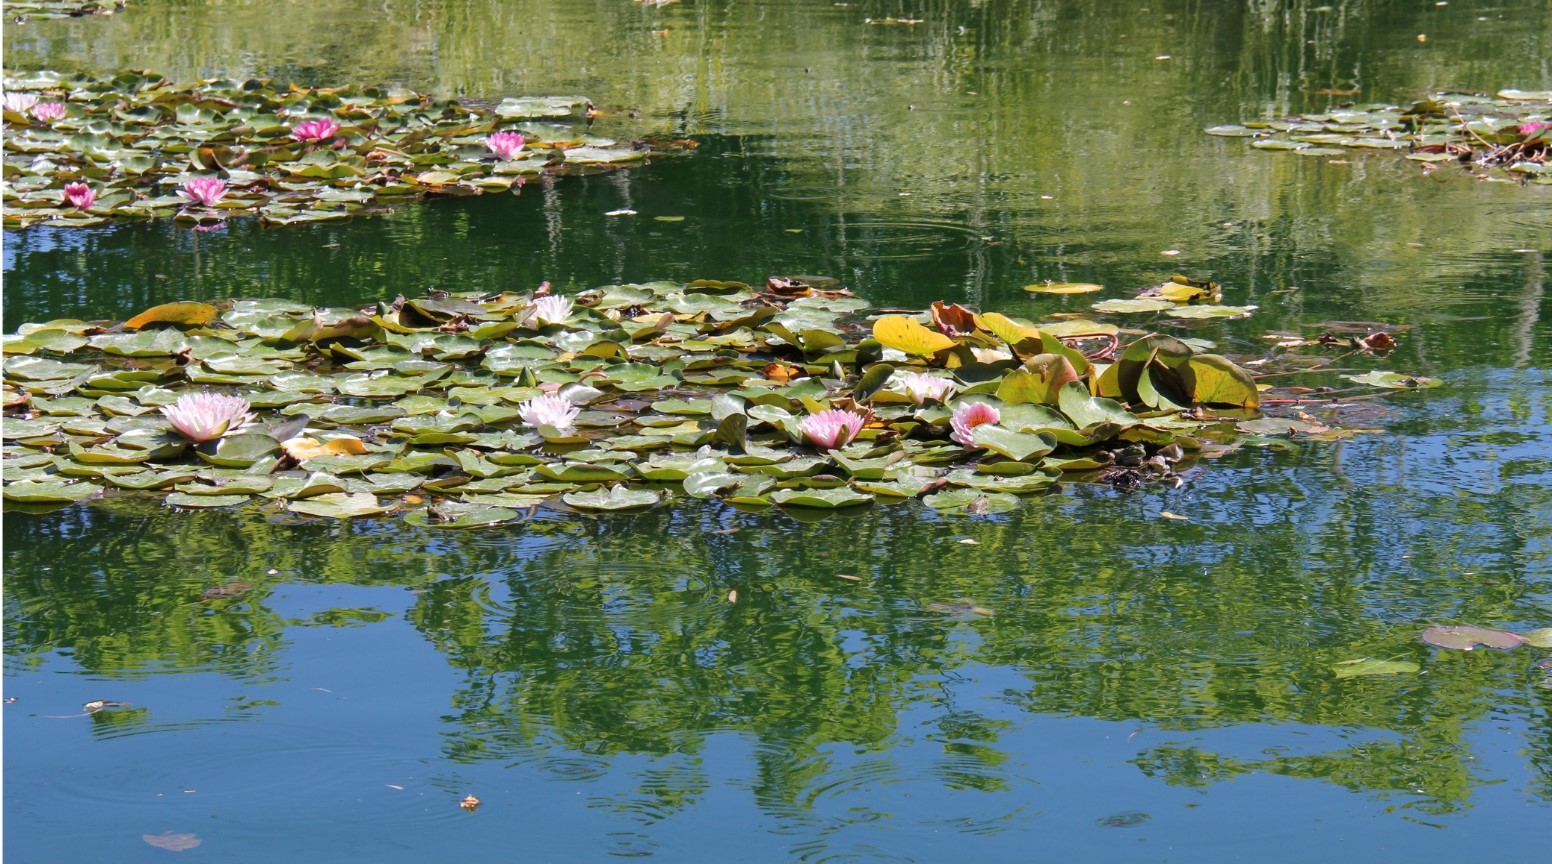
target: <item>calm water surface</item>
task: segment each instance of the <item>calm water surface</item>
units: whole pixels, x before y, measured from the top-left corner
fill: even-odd
[[[164,300],[263,295],[347,305],[439,288],[583,288],[616,281],[827,273],[882,306],[943,299],[1029,316],[1085,309],[1087,300],[1029,297],[1021,286],[1043,279],[1101,281],[1116,295],[1180,271],[1221,281],[1228,302],[1261,306],[1249,321],[1194,332],[1252,356],[1268,331],[1314,335],[1341,319],[1407,326],[1390,367],[1444,379],[1445,388],[1361,405],[1338,418],[1377,431],[1342,443],[1246,450],[1197,468],[1184,488],[1130,493],[1073,485],[1001,517],[944,517],[908,503],[808,523],[701,503],[600,519],[543,510],[522,526],[434,534],[395,522],[294,522],[264,511],[175,513],[145,499],[119,498],[46,516],[5,515],[5,854],[16,861],[159,860],[141,835],[198,834],[191,858],[228,861],[598,860],[650,856],[673,861],[1219,861],[1538,855],[1552,825],[1552,679],[1546,650],[1438,652],[1416,638],[1430,622],[1552,627],[1552,188],[1481,182],[1373,153],[1333,162],[1269,153],[1199,134],[1207,126],[1361,99],[1404,102],[1433,87],[1552,89],[1552,8],[1544,2],[1162,2],[1116,10],[1082,2],[691,2],[653,9],[630,2],[138,0],[118,16],[5,26],[7,69],[150,67],[174,76],[265,75],[311,83],[390,82],[467,98],[580,91],[607,108],[607,130],[695,137],[694,154],[498,196],[416,203],[341,225],[264,230],[240,221],[207,236],[164,224],[4,235],[4,327],[57,317],[121,318]],[[1336,680],[1331,664],[1363,657],[1418,661],[1420,675]],[[127,704],[83,716],[93,699]]]

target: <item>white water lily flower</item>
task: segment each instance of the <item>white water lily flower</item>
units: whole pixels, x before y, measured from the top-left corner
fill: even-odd
[[[39,102],[38,94],[22,92],[9,91],[4,94],[3,101],[5,110],[25,114]]]
[[[533,427],[550,426],[560,430],[570,429],[581,410],[579,406],[562,397],[548,394],[536,397],[521,404],[518,409],[520,418],[523,423]]]
[[[540,326],[561,323],[570,318],[573,308],[573,304],[571,300],[561,295],[541,296],[535,300],[523,322]]]
[[[161,411],[180,435],[196,443],[201,443],[216,440],[226,434],[247,428],[253,424],[254,415],[250,413],[250,403],[241,397],[201,392],[182,394],[174,405],[161,407]]]
[[[928,401],[942,402],[951,394],[956,384],[950,379],[920,373],[908,372],[897,375],[897,381],[914,403],[919,406]]]

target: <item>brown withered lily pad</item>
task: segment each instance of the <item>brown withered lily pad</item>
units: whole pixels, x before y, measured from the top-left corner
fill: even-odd
[[[1467,625],[1429,627],[1423,632],[1421,637],[1424,642],[1439,647],[1457,650],[1472,650],[1478,646],[1501,649],[1513,649],[1524,643],[1526,638],[1510,631]]]
[[[195,848],[201,845],[202,841],[197,835],[187,833],[181,834],[170,832],[165,832],[157,835],[142,835],[142,839],[150,845],[167,851],[180,852]]]

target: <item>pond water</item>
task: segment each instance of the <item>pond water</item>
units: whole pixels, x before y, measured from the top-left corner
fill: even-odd
[[[1522,854],[1546,849],[1552,803],[1552,651],[1440,651],[1418,641],[1429,623],[1552,627],[1552,188],[1477,181],[1380,153],[1325,159],[1256,151],[1202,128],[1364,99],[1406,103],[1430,89],[1552,88],[1552,8],[1544,2],[1154,2],[872,2],[691,0],[659,8],[622,0],[134,1],[118,15],[5,26],[6,69],[154,69],[174,77],[265,75],[306,83],[389,82],[466,98],[582,92],[604,109],[603,132],[694,137],[698,148],[638,168],[527,186],[521,194],[413,202],[351,223],[196,234],[166,222],[70,232],[38,228],[4,234],[4,327],[59,317],[122,318],[169,299],[273,296],[348,305],[441,289],[579,289],[614,282],[826,273],[879,306],[921,306],[937,298],[1025,316],[1086,309],[1089,299],[1029,296],[1024,284],[1082,279],[1125,291],[1181,272],[1222,282],[1226,303],[1259,305],[1250,320],[1188,330],[1250,354],[1268,331],[1315,336],[1337,321],[1381,321],[1404,328],[1389,368],[1443,379],[1443,388],[1354,404],[1335,419],[1376,431],[1344,441],[1244,450],[1195,468],[1181,489],[1068,486],[1003,516],[946,517],[909,502],[813,522],[699,502],[604,518],[541,509],[525,524],[472,532],[428,531],[396,522],[295,521],[266,511],[174,512],[149,499],[116,498],[52,514],[4,516],[6,854],[18,861],[165,858],[143,836],[197,834],[190,856],[224,861],[655,857],[675,861],[1207,860]],[[1417,661],[1418,674],[1337,679],[1333,664],[1365,657]]]

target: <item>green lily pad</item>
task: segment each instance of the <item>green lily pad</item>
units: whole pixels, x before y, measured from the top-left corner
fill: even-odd
[[[1048,433],[1030,433],[1016,432],[993,425],[983,425],[973,429],[975,444],[1016,461],[1037,460],[1056,448],[1057,442],[1054,436]]]
[[[1420,665],[1414,662],[1397,660],[1380,660],[1369,658],[1363,658],[1335,663],[1332,667],[1336,677],[1342,679],[1358,677],[1416,673],[1421,669]]]
[[[1359,375],[1342,375],[1341,377],[1354,383],[1390,389],[1424,389],[1442,386],[1443,381],[1422,376],[1415,376],[1381,370],[1377,370]]]
[[[984,492],[979,490],[966,488],[944,490],[924,497],[923,503],[936,510],[974,515],[983,515],[1008,512],[1019,508],[1023,504],[1017,495],[1000,492]]]
[[[662,494],[656,490],[634,489],[619,483],[611,486],[588,492],[575,492],[562,495],[562,499],[567,505],[584,510],[615,510],[636,509],[654,506],[662,500]]]
[[[778,505],[789,507],[832,509],[865,505],[873,502],[872,496],[844,487],[825,489],[779,489],[769,494],[769,500]]]
[[[422,527],[453,529],[467,529],[487,527],[513,521],[519,517],[519,511],[506,507],[482,503],[460,502],[442,502],[436,505],[407,513],[404,518],[407,523]]]
[[[68,482],[49,479],[9,481],[4,485],[3,496],[5,500],[22,503],[75,503],[101,491],[99,486],[86,482]]]
[[[305,515],[341,519],[378,515],[387,512],[393,506],[381,504],[374,494],[363,492],[361,493],[334,493],[322,494],[300,500],[293,501],[288,507],[290,511]]]
[[[252,496],[245,494],[215,495],[198,495],[179,492],[171,492],[165,499],[169,506],[185,508],[213,508],[230,507],[245,504],[253,500]]]

